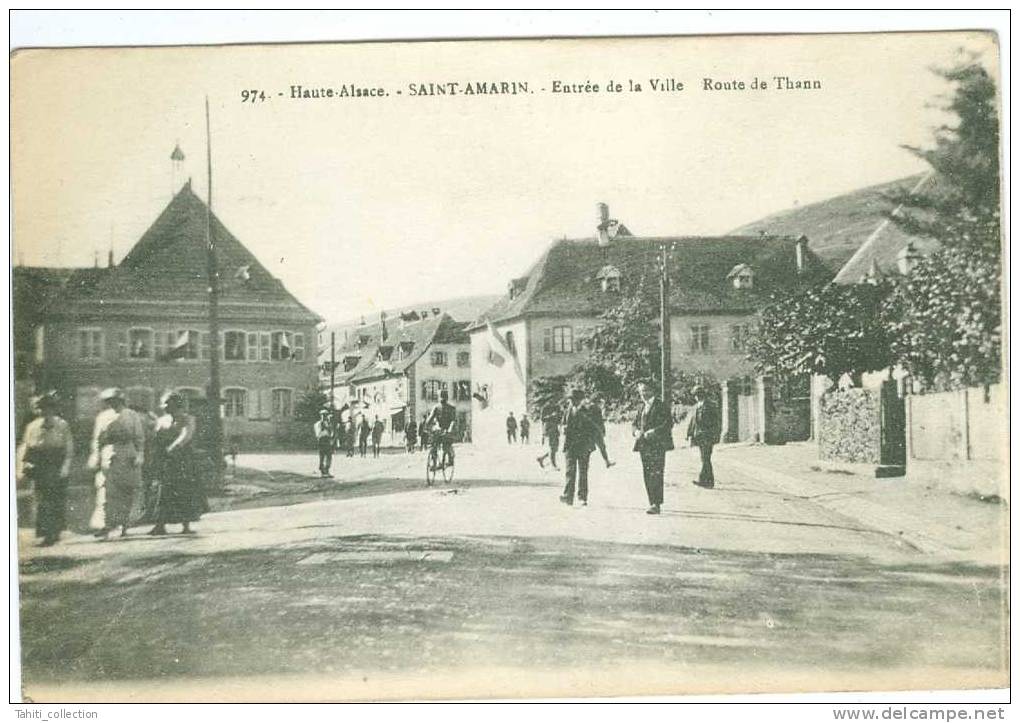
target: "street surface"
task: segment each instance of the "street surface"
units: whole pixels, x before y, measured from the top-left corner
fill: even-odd
[[[313,480],[314,454],[242,455],[231,510],[204,515],[194,536],[147,537],[141,527],[130,538],[100,543],[72,534],[54,548],[33,548],[30,530],[21,530],[22,654],[26,695],[37,700],[90,696],[116,700],[340,698],[600,694],[819,689],[885,689],[1006,684],[1007,611],[1001,558],[1006,506],[873,479],[811,471],[808,446],[722,448],[717,455],[717,489],[693,488],[697,452],[679,449],[668,458],[664,514],[648,517],[636,456],[616,440],[617,466],[609,470],[593,456],[590,507],[569,507],[558,502],[562,477],[537,465],[538,445],[487,450],[458,446],[457,478],[451,486],[424,490],[424,454],[389,453],[377,460],[336,458],[334,481]]]

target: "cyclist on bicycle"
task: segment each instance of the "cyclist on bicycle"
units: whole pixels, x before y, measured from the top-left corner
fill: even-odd
[[[456,421],[456,408],[448,402],[449,394],[444,389],[440,393],[440,401],[431,411],[426,420],[426,427],[429,431],[429,437],[433,450],[440,444],[450,464],[453,463],[454,456],[452,444],[453,440],[453,427]],[[437,454],[436,460],[440,459]]]

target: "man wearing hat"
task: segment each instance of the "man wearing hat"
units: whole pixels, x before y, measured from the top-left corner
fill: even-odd
[[[333,477],[330,471],[332,460],[334,444],[333,424],[330,409],[323,408],[320,412],[319,420],[314,423],[313,429],[318,449],[320,474],[322,478]]]
[[[657,398],[653,385],[647,381],[643,381],[638,384],[638,393],[643,404],[634,423],[635,444],[633,449],[640,454],[644,482],[649,503],[647,514],[660,515],[663,499],[665,454],[674,448],[671,431],[672,419],[665,405]]]
[[[69,468],[73,458],[74,448],[69,425],[58,414],[58,400],[53,392],[32,398],[32,407],[39,415],[26,426],[16,457],[16,480],[31,483],[36,509],[36,536],[41,538],[40,545],[47,546],[55,544],[64,528]]]
[[[118,388],[108,388],[99,395],[105,407],[96,417],[89,460],[89,468],[96,470],[95,485],[97,490],[96,508],[90,525],[98,529],[96,537],[105,539],[111,530],[120,527],[122,537],[127,534],[134,498],[141,485],[141,471],[144,460],[145,434],[141,420],[135,411],[127,407],[123,392]]]
[[[692,391],[696,403],[692,413],[692,418],[688,427],[687,436],[691,441],[692,446],[698,447],[701,458],[701,467],[698,479],[692,482],[697,486],[709,489],[714,488],[714,472],[711,461],[713,446],[719,442],[721,431],[721,420],[719,410],[707,400],[707,396],[703,387],[697,385]]]
[[[570,399],[562,416],[563,434],[563,450],[566,461],[566,484],[560,501],[568,505],[573,505],[576,486],[577,498],[583,506],[588,504],[588,474],[590,455],[596,447],[596,439],[601,433],[584,404],[585,392],[579,388],[574,388],[570,394]]]

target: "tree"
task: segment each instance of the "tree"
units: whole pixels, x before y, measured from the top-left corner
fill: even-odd
[[[900,209],[888,217],[910,234],[937,240],[940,247],[912,269],[909,278],[898,283],[885,313],[895,334],[894,359],[910,372],[930,384],[949,387],[994,383],[1001,375],[1001,266],[999,136],[995,83],[982,66],[972,58],[949,69],[935,71],[955,87],[941,108],[958,119],[956,124],[937,127],[932,148],[908,148],[931,166],[934,179],[915,194],[904,190],[889,197]]]
[[[884,284],[834,285],[812,288],[802,292],[776,298],[762,310],[756,333],[749,339],[749,355],[759,373],[780,376],[807,374],[822,374],[835,381],[847,374],[858,385],[863,373],[883,369],[891,364],[891,332],[882,313],[889,293],[889,285]]]
[[[325,393],[315,388],[309,388],[304,391],[294,407],[294,415],[297,420],[312,423],[319,419],[320,410],[329,406],[329,398]]]

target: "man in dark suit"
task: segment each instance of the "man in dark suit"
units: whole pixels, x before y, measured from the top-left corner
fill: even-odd
[[[572,505],[574,500],[575,484],[577,492],[577,498],[583,506],[588,504],[588,475],[590,455],[596,447],[595,439],[599,431],[584,403],[584,390],[575,388],[571,393],[570,400],[562,416],[563,432],[563,450],[566,460],[566,485],[560,499],[565,504]]]
[[[644,482],[650,506],[646,514],[655,515],[660,514],[663,497],[665,453],[674,448],[671,431],[673,417],[656,395],[650,382],[641,382],[637,387],[643,405],[634,422],[635,439],[634,450],[640,453]]]
[[[715,405],[708,401],[705,390],[697,385],[692,391],[696,404],[692,412],[693,416],[688,427],[687,437],[691,440],[692,446],[697,446],[700,452],[702,466],[697,480],[693,481],[695,485],[708,489],[714,488],[714,473],[711,461],[713,446],[719,442],[721,427],[721,420],[719,412]]]

